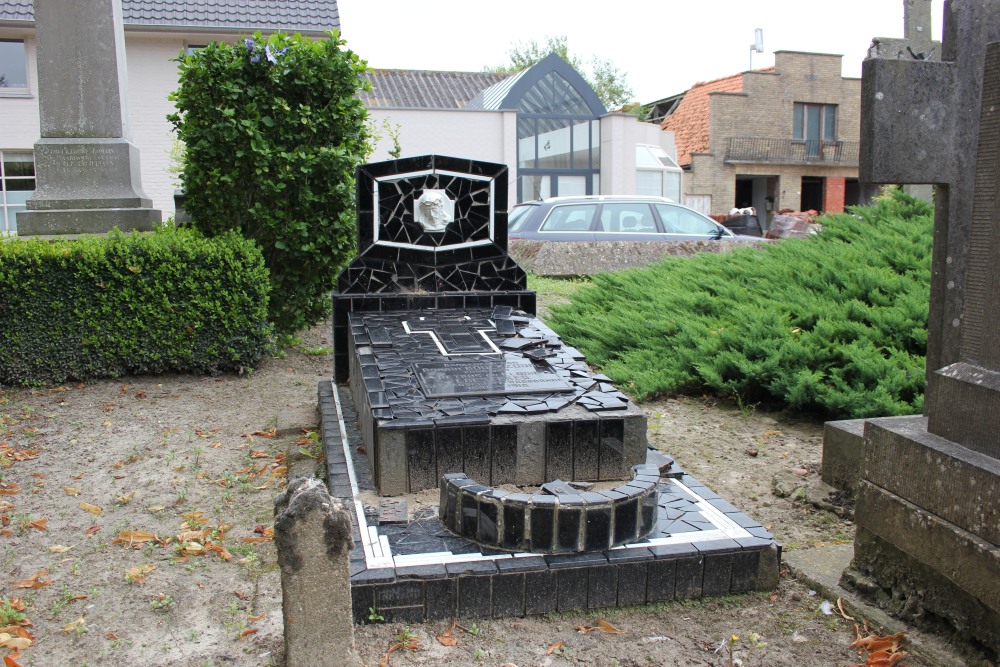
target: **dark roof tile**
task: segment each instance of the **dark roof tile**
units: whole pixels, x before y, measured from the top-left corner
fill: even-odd
[[[383,69],[375,70],[364,76],[372,83],[372,92],[359,91],[358,95],[368,108],[407,108],[458,109],[463,108],[483,90],[504,79],[506,75],[481,72],[465,72]]]
[[[271,0],[122,0],[124,22],[126,26],[161,26],[176,28],[210,28],[252,30],[281,30],[287,32],[315,32],[341,28],[337,0],[291,0],[276,3]],[[0,21],[33,21],[32,0],[0,0]]]

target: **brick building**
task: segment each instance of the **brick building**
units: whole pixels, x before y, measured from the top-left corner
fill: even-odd
[[[845,205],[861,203],[858,182],[858,156],[860,113],[860,79],[841,77],[841,55],[777,51],[774,67],[750,71],[696,85],[684,93],[655,103],[653,111],[662,115],[661,128],[675,132],[679,164],[685,171],[682,194],[684,203],[707,214],[726,214],[735,207],[755,206],[765,227],[774,212],[783,209],[841,212]]]

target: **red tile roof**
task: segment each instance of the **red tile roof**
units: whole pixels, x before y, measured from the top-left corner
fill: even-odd
[[[707,152],[709,148],[710,128],[709,116],[710,108],[709,94],[716,92],[742,92],[742,73],[711,81],[696,83],[684,96],[674,112],[665,118],[661,123],[662,129],[674,131],[678,157],[678,163],[682,166],[691,165],[691,153]]]

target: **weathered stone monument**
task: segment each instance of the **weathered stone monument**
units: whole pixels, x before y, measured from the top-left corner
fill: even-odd
[[[321,481],[316,479],[293,478],[275,501],[274,535],[281,575],[286,664],[304,667],[360,667],[361,663],[355,649],[351,612],[349,563],[348,554],[352,546],[350,518],[339,501],[332,499]]]
[[[364,165],[358,169],[358,257],[339,277],[334,310],[335,383],[320,382],[319,396],[331,494],[353,509],[355,549],[351,552],[351,591],[355,621],[421,622],[436,619],[516,616],[769,589],[777,584],[779,547],[764,528],[678,468],[667,455],[647,449],[645,414],[603,376],[590,369],[580,354],[534,316],[535,294],[526,288],[525,272],[507,255],[507,170],[503,165],[432,155]]]
[[[946,1],[941,62],[875,58],[864,63],[863,79],[861,179],[876,183],[932,183],[936,185],[935,222],[925,416],[866,420],[862,435],[836,442],[853,442],[858,456],[855,556],[844,578],[908,621],[942,625],[961,638],[976,643],[995,657],[1000,654],[1000,434],[1000,353],[996,344],[1000,323],[1000,224],[995,213],[1000,192],[1000,14],[1000,3],[971,0]],[[824,441],[824,476],[827,480],[827,454],[835,447]]]
[[[141,188],[138,150],[130,141],[124,35],[120,0],[34,0],[41,137],[35,145],[36,191],[26,204],[27,210],[16,214],[20,236],[105,233],[116,227],[124,231],[153,229],[161,220],[161,212],[155,209]]]

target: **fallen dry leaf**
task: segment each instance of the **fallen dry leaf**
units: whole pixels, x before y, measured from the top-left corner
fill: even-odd
[[[127,580],[140,584],[145,582],[145,576],[151,572],[156,566],[149,563],[130,568],[126,573],[125,576]]]
[[[844,609],[842,597],[838,597],[837,602],[837,606],[843,618],[847,620],[853,621],[855,619],[847,614]]]
[[[77,619],[64,626],[62,631],[65,633],[69,633],[75,631],[81,632],[81,633],[86,631],[86,627],[84,618],[83,614]]]
[[[255,622],[261,620],[266,617],[266,613],[261,613],[261,614],[254,616],[249,616],[248,618],[248,622]]]
[[[63,490],[66,494],[74,497],[78,495],[81,489],[78,487],[63,487]]]
[[[12,586],[15,588],[23,588],[36,590],[47,586],[51,583],[51,579],[44,580],[40,578],[48,574],[48,568],[44,568],[31,575],[28,579],[17,582]]]
[[[28,527],[41,531],[47,531],[46,525],[49,519],[43,518],[33,521],[28,524]]]
[[[135,545],[139,545],[145,542],[153,541],[162,542],[156,534],[146,531],[126,530],[120,532],[117,538],[113,539],[111,544],[122,544],[127,547],[131,547]]]
[[[458,639],[452,635],[453,631],[457,623],[457,619],[453,619],[450,627],[444,632],[436,636],[436,638],[441,645],[452,647],[458,644]]]
[[[252,435],[269,438],[277,436],[277,431],[276,427],[272,427],[272,428],[266,431],[255,431]]]
[[[85,530],[85,534],[92,535],[101,530],[102,526],[100,524],[96,524]]]
[[[79,506],[82,509],[93,514],[98,515],[103,514],[103,509],[99,507],[89,503],[85,502],[81,502]]]
[[[65,553],[74,548],[74,546],[57,545],[49,546],[48,551],[51,553]]]
[[[270,455],[266,451],[262,450],[252,450],[250,455],[252,459],[253,458],[257,459],[270,458]]]
[[[0,481],[0,495],[15,495],[19,493],[18,484],[15,482],[8,484]]]
[[[84,477],[85,473],[78,473],[80,474],[71,475],[71,479],[76,480],[78,480]]]
[[[125,505],[132,501],[137,491],[133,490],[116,498],[115,502],[120,505]]]
[[[19,653],[20,652],[16,651],[12,653],[4,656],[4,667],[21,667],[20,663],[17,662],[16,659]]]
[[[0,633],[0,648],[5,648],[13,650],[17,650],[29,648],[33,642],[29,639],[21,637],[17,637],[7,633]]]
[[[546,655],[550,655],[562,649],[565,644],[565,641],[558,641],[549,645],[546,651]]]
[[[240,633],[239,638],[244,639],[249,636],[259,632],[259,628],[249,628]]]
[[[0,512],[4,512],[13,511],[17,507],[13,504],[8,501],[0,501]]]

